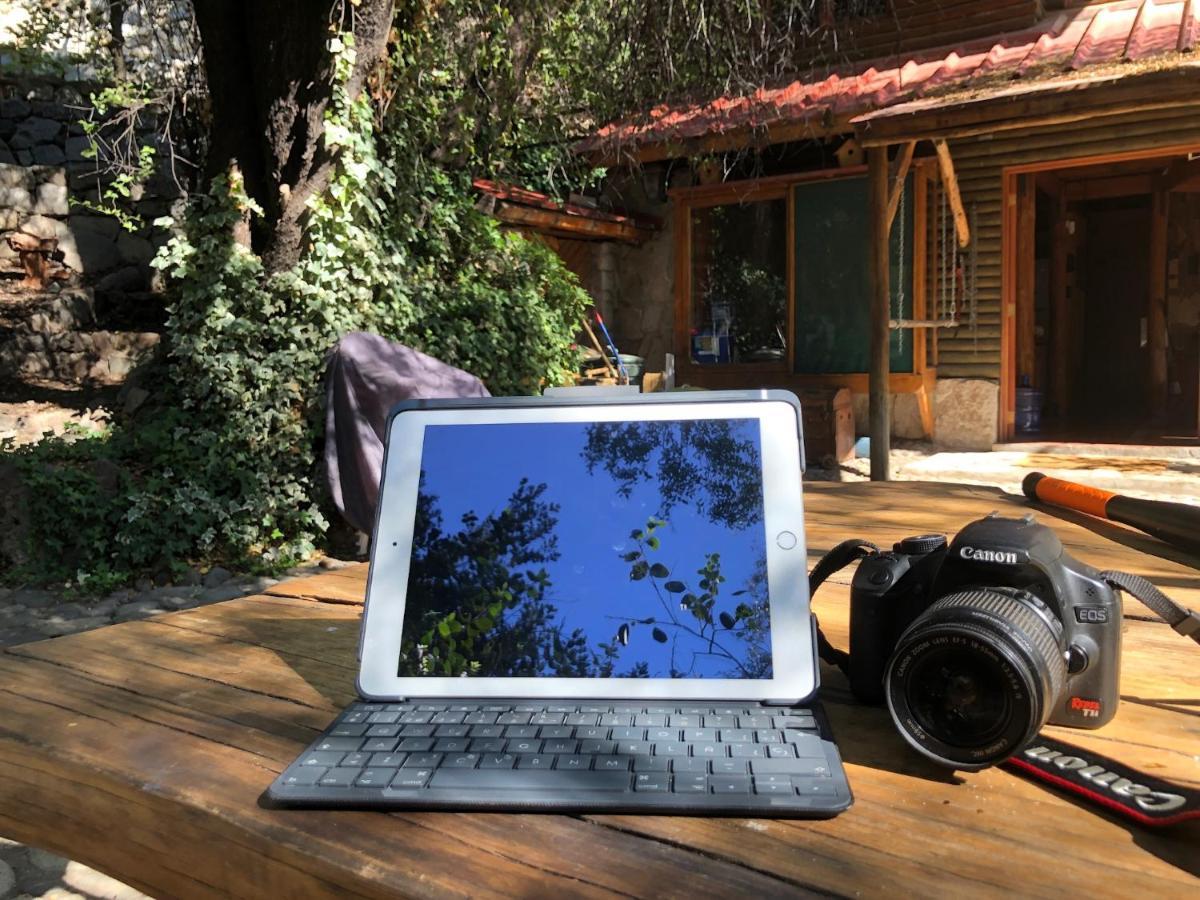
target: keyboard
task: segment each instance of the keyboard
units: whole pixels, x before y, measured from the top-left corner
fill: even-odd
[[[701,703],[460,701],[443,702],[354,703],[271,784],[266,797],[276,805],[298,807],[552,811],[616,811],[693,814],[742,814],[815,817],[835,815],[852,801],[839,754],[819,705],[795,708],[740,702]]]

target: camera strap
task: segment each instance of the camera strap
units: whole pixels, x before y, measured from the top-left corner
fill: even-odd
[[[1109,811],[1118,813],[1143,825],[1154,826],[1172,825],[1191,819],[1200,819],[1200,792],[1147,775],[1111,759],[1040,733],[1029,746],[1003,763],[1017,772],[1080,796]],[[1134,596],[1179,633],[1200,643],[1200,613],[1175,603],[1145,578],[1120,571],[1106,571],[1099,574],[1107,583]],[[851,539],[838,544],[820,559],[809,575],[809,597],[833,574],[851,564],[880,551],[877,546],[865,540]],[[849,654],[832,646],[817,623],[818,652],[821,659],[849,676]]]

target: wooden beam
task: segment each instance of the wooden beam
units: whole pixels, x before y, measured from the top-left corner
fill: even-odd
[[[1064,193],[1067,200],[1080,201],[1148,194],[1155,190],[1156,177],[1148,173],[1067,182]]]
[[[1200,31],[1200,4],[1193,0],[1185,0],[1181,16],[1181,23],[1176,50],[1181,53],[1192,51],[1196,48],[1198,35]]]
[[[495,205],[494,216],[504,224],[525,227],[558,235],[572,237],[576,239],[613,240],[638,246],[651,236],[651,231],[626,223],[611,222],[500,201]]]
[[[869,310],[869,397],[870,475],[872,481],[890,481],[890,464],[891,398],[888,381],[890,367],[889,338],[890,278],[890,249],[888,217],[888,153],[886,147],[876,147],[868,152],[868,202],[869,232],[868,236]]]
[[[912,162],[915,149],[916,141],[909,141],[902,148],[897,161],[897,172],[893,180],[888,200],[887,221],[889,232],[896,216],[904,188],[905,181]]]
[[[1157,423],[1165,420],[1167,395],[1167,318],[1166,297],[1168,238],[1167,220],[1169,196],[1165,191],[1154,192],[1149,241],[1150,248],[1149,295],[1149,306],[1147,316],[1147,347],[1149,354],[1148,408]]]
[[[1016,289],[1017,384],[1037,387],[1036,362],[1035,251],[1036,209],[1036,193],[1034,175],[1023,175],[1018,178],[1017,202]]]
[[[1176,190],[1179,186],[1200,176],[1200,158],[1192,159],[1182,158],[1175,161],[1157,178],[1153,189],[1165,191]]]
[[[960,247],[964,248],[969,245],[971,238],[967,217],[963,205],[951,154],[947,142],[943,140],[936,140],[935,144],[943,185],[954,220],[956,234]]]

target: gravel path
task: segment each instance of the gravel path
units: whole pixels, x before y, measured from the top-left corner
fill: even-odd
[[[116,591],[104,598],[83,598],[48,590],[0,588],[0,647],[9,646],[72,634],[115,623],[129,621],[258,593],[284,579],[235,575],[218,566],[204,574],[190,573],[183,584],[158,586],[146,580],[133,589]],[[0,900],[147,900],[144,894],[83,864],[0,837]],[[304,577],[353,564],[328,558],[284,572],[284,578]]]

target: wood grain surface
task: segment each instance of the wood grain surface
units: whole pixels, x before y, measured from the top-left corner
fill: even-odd
[[[954,774],[926,762],[906,747],[883,710],[855,705],[839,672],[824,667],[822,695],[846,762],[856,804],[833,821],[804,821],[667,817],[279,811],[258,805],[264,788],[354,695],[358,621],[367,567],[361,566],[279,586],[262,595],[13,648],[0,655],[0,834],[76,858],[158,897],[473,896],[722,896],[726,895],[977,896],[1200,897],[1200,822],[1159,832],[1128,825],[1003,769]],[[1053,728],[1056,736],[1200,789],[1200,652],[1130,601],[1125,610],[1122,705],[1115,721],[1096,733]],[[950,485],[817,485],[805,486],[810,560],[850,535],[888,544],[909,533],[953,530],[992,509],[1025,511],[1025,501],[991,489]],[[1045,511],[1071,552],[1095,565],[1143,573],[1180,601],[1200,606],[1200,571],[1152,540],[1112,525]],[[815,607],[833,643],[846,645],[849,572],[822,590]]]

